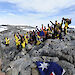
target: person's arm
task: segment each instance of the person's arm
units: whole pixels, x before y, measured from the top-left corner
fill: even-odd
[[[18,31],[18,34],[21,38],[21,35]]]
[[[64,18],[62,19],[65,21],[68,19]]]
[[[49,21],[53,24],[51,25],[56,25],[51,21]]]
[[[63,24],[63,20],[62,19],[61,26]]]

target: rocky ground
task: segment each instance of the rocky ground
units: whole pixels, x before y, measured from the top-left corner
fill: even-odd
[[[24,51],[19,52],[16,48],[14,41],[15,40],[13,36],[14,34],[14,32],[21,32],[22,34],[26,32],[27,31],[22,30],[21,28],[16,26],[15,28],[15,26],[11,27],[13,26],[8,26],[8,30],[5,31],[0,33],[1,42],[5,39],[2,39],[6,36],[8,36],[9,37],[11,41],[9,42],[11,42],[9,47],[7,47],[1,43],[0,44],[0,56],[2,59],[3,64],[2,65],[2,71],[6,73],[6,75],[39,75],[39,72],[35,63],[37,61],[52,61],[58,63],[61,67],[65,69],[65,71],[66,71],[64,75],[75,75],[75,29],[68,29],[68,34],[65,36],[62,37],[65,38],[61,41],[58,39],[49,39],[47,40],[43,43],[38,46],[28,46],[26,50]]]

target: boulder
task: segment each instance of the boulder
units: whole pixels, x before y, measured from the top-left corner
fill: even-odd
[[[39,61],[43,61],[44,60],[40,57],[33,57],[31,58],[33,62]]]
[[[13,68],[11,69],[9,69],[6,73],[6,75],[18,75],[18,73],[17,69]]]
[[[29,45],[26,45],[26,50],[28,51],[32,49],[32,45],[31,44],[27,44]]]
[[[70,36],[71,40],[75,40],[75,36]]]
[[[31,69],[32,68],[28,67],[25,69],[21,69],[20,74],[21,75],[31,75]]]
[[[68,62],[73,63],[73,57],[69,55],[62,54],[61,59],[67,60]]]
[[[57,57],[46,57],[46,61],[52,62],[50,61],[54,62],[58,62],[59,60],[59,58]]]
[[[36,50],[34,50],[33,52],[32,50],[32,54],[30,51],[29,55],[30,53],[30,56],[35,56],[33,57],[39,56],[39,52]]]
[[[73,75],[74,71],[74,65],[66,61],[62,60],[57,62],[64,70],[65,68],[65,72],[66,71],[64,75]]]
[[[32,68],[32,75],[40,75],[38,69],[36,68]]]
[[[19,72],[21,69],[25,69],[26,68],[32,64],[32,62],[29,56],[30,55],[25,55],[24,57],[12,62],[9,64],[11,68],[15,67]]]

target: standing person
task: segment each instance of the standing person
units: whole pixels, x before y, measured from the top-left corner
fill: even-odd
[[[52,26],[52,38],[53,40],[55,36],[54,35],[54,28]]]
[[[49,26],[49,23],[48,26],[46,38],[48,34],[48,38],[52,38],[52,26]]]
[[[68,22],[66,20],[65,26],[65,30],[66,34],[67,34]],[[68,20],[68,19],[67,18],[67,20]]]
[[[40,29],[39,31],[38,26],[36,26],[35,33],[39,35],[40,33]]]
[[[25,46],[25,40],[26,39],[22,38],[21,47],[24,52]]]
[[[38,26],[36,26],[35,32],[37,32],[35,33],[39,32]]]
[[[43,23],[42,26],[42,31],[44,28],[43,27]]]
[[[56,29],[56,34],[57,32],[56,36],[58,39],[62,39],[62,24],[64,23],[58,23],[55,29]]]
[[[32,31],[30,31],[29,34],[29,42],[32,46],[33,40],[32,38],[33,34],[32,36]]]
[[[46,26],[44,26],[44,30],[46,30]]]
[[[28,45],[28,39],[29,41],[28,34],[26,32],[26,36],[24,33],[25,45]]]
[[[48,29],[50,32],[50,27],[48,23]]]
[[[24,36],[19,33],[18,34],[20,38],[20,44],[22,50],[22,44],[24,40]]]
[[[36,45],[40,45],[41,43],[41,39],[39,35],[37,33],[36,36],[37,40],[36,38],[37,42]]]
[[[32,38],[34,42],[35,45],[37,41],[36,40],[36,34],[34,30],[33,29],[32,36],[33,34]]]
[[[67,34],[67,29],[69,28],[68,25],[71,24],[71,19],[67,19],[69,18],[65,19],[63,16],[62,20],[64,20],[65,25],[64,29],[64,33]]]
[[[57,24],[58,24],[56,19],[55,24],[51,21],[49,21],[53,24],[51,25],[54,25],[54,33],[53,38],[55,39],[56,34],[57,36],[56,28]]]
[[[65,25],[64,30],[64,35],[68,34],[67,33],[67,27]]]
[[[26,54],[25,47],[25,43],[26,43],[23,35],[20,35],[20,33],[18,33],[20,37],[20,41],[21,43],[20,44],[21,48],[20,52],[22,49],[22,53],[23,55]]]
[[[59,39],[62,39],[62,29],[63,19],[61,23],[59,23]]]
[[[16,46],[19,51],[20,45],[20,41],[19,37],[15,34],[14,34]]]
[[[45,35],[44,31],[42,30],[41,29],[39,36],[41,37],[41,41],[44,41]]]
[[[60,24],[60,27],[61,33],[62,31],[63,19]]]
[[[10,42],[10,39],[6,37],[5,39],[6,41],[6,46],[9,46]]]

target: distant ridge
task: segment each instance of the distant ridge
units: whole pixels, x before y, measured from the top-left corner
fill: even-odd
[[[9,26],[7,25],[0,25],[3,26]]]

